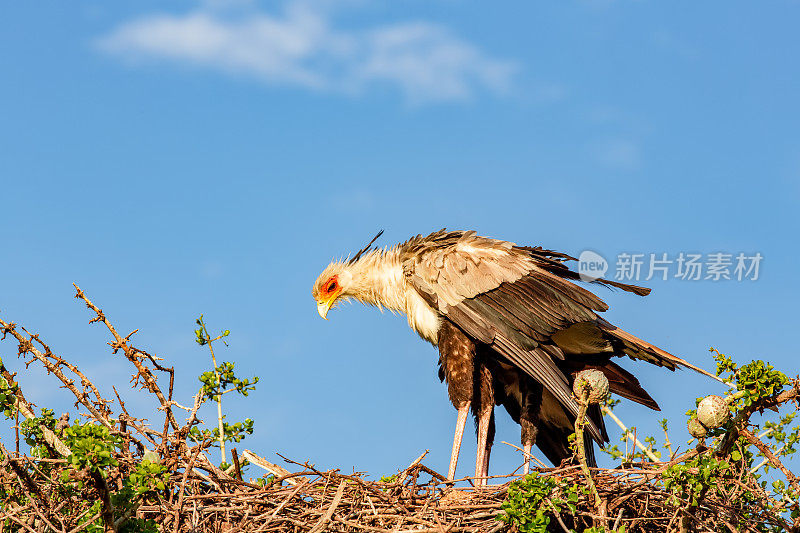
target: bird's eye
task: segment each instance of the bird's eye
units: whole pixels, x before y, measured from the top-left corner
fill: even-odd
[[[327,288],[327,292],[331,292],[337,289],[337,283],[334,281],[329,284]]]

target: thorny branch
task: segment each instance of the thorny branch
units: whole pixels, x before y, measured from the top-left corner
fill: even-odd
[[[130,337],[139,330],[135,330],[126,337],[122,337],[108,319],[102,310],[93,303],[77,285],[73,284],[76,290],[75,297],[84,301],[87,307],[93,311],[96,316],[90,320],[90,323],[101,322],[105,325],[114,338],[114,341],[109,343],[115,353],[121,349],[128,360],[136,367],[137,371],[132,381],[135,385],[141,379],[146,389],[157,397],[166,415],[168,421],[174,430],[178,430],[178,424],[173,415],[171,402],[166,398],[158,384],[157,379],[150,369],[143,364],[142,357],[146,357],[154,366],[158,370],[170,374],[170,380],[169,396],[171,400],[174,382],[174,369],[164,367],[157,363],[154,357],[143,350],[136,349],[129,344]]]

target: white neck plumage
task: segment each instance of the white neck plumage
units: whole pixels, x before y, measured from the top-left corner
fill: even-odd
[[[405,312],[405,283],[398,252],[391,250],[373,250],[363,255],[352,265],[347,270],[352,274],[353,286],[349,291],[354,298],[366,304],[388,309],[392,311]]]
[[[388,250],[373,250],[365,254],[347,269],[353,276],[353,290],[349,291],[354,298],[366,304],[406,314],[410,327],[424,339],[436,345],[438,340],[438,332],[441,321],[441,315],[425,303],[415,290],[406,283],[398,249],[393,248]]]

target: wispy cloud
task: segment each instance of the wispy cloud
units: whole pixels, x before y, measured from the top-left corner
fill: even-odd
[[[334,27],[330,13],[297,1],[289,3],[280,15],[253,10],[235,16],[207,7],[181,15],[150,15],[123,24],[97,40],[98,47],[105,52],[131,60],[160,60],[252,76],[266,83],[301,87],[314,90],[356,94],[381,85],[398,88],[411,103],[467,100],[482,92],[500,94],[509,91],[516,68],[513,62],[491,57],[476,46],[458,37],[446,27],[424,22],[408,22],[352,30]]]

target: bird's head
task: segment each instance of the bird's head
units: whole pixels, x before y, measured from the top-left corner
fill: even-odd
[[[329,310],[333,307],[340,301],[347,301],[350,297],[355,296],[353,289],[353,275],[347,267],[347,263],[337,262],[332,262],[320,275],[314,284],[312,291],[312,295],[317,303],[317,309],[321,317],[325,320]]]
[[[325,268],[314,284],[311,294],[317,303],[317,310],[322,318],[326,319],[328,311],[338,303],[348,301],[351,297],[363,301],[369,290],[368,283],[359,266],[359,260],[369,251],[372,244],[384,233],[382,229],[369,243],[350,258],[343,261],[334,261]]]

